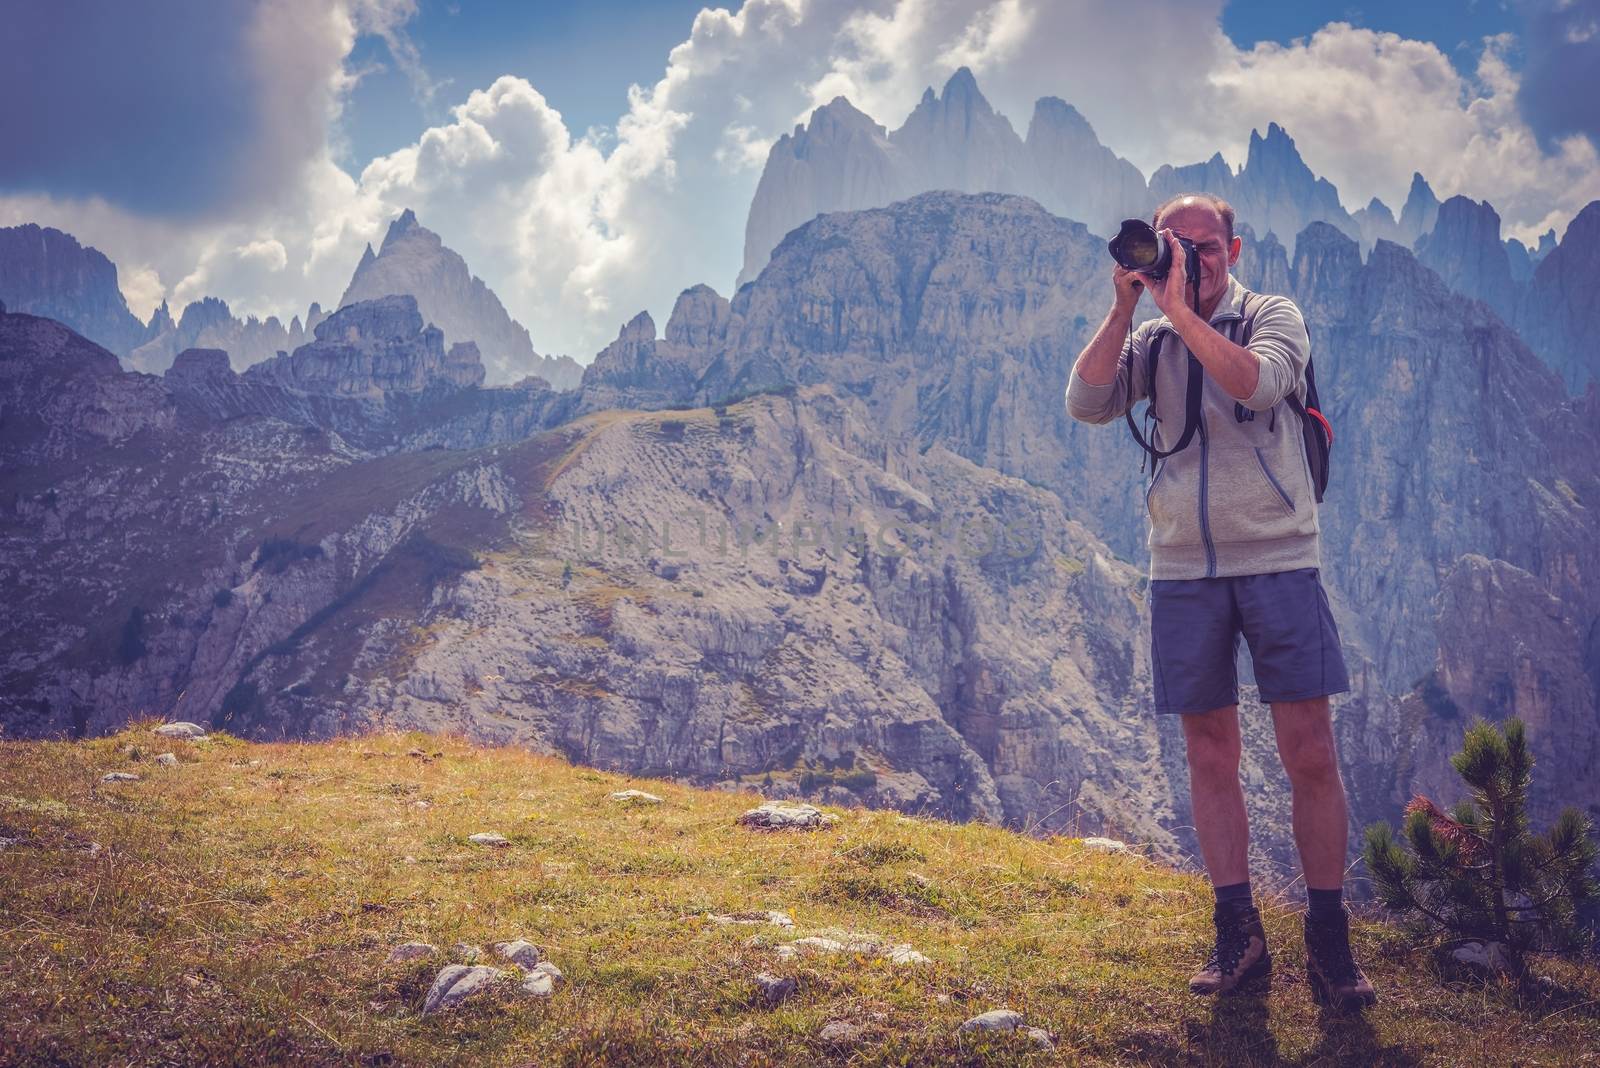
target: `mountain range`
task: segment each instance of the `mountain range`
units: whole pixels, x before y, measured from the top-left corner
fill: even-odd
[[[264,737],[325,737],[372,723],[454,730],[615,768],[1045,828],[1075,825],[1141,838],[1169,857],[1193,851],[1180,735],[1150,714],[1143,506],[1136,450],[1124,432],[1072,422],[1061,403],[1068,369],[1106,307],[1103,237],[1029,192],[938,187],[863,208],[824,208],[780,233],[730,299],[703,283],[683,290],[663,331],[641,311],[566,389],[540,377],[488,389],[482,343],[457,342],[417,295],[353,298],[292,351],[237,369],[227,352],[185,349],[160,376],[124,371],[105,346],[14,303],[0,322],[0,593],[16,610],[0,622],[0,722],[14,735],[103,733],[146,711]],[[1417,789],[1452,801],[1448,759],[1473,715],[1527,719],[1538,760],[1536,816],[1572,801],[1600,814],[1600,582],[1600,385],[1575,386],[1557,349],[1577,334],[1595,277],[1588,207],[1559,242],[1501,273],[1499,223],[1416,182],[1391,240],[1378,212],[1292,223],[1335,205],[1274,126],[1236,176],[1209,166],[1241,208],[1241,282],[1295,297],[1311,331],[1324,407],[1336,430],[1333,482],[1323,508],[1323,568],[1355,688],[1334,702],[1354,825],[1393,816]],[[960,73],[891,137],[840,100],[813,114],[806,152],[779,141],[751,210],[751,232],[769,233],[801,199],[888,182],[900,164],[866,165],[914,151],[940,180],[1012,182],[1055,136],[1057,162],[1091,177],[1059,185],[1104,211],[1144,213],[1157,186],[1205,177],[1162,170],[1138,191],[1069,110],[1041,102],[1024,143]],[[1291,865],[1287,791],[1267,734],[1249,730],[1244,764],[1263,865]],[[396,265],[443,244],[404,215],[356,277],[407,277]],[[105,309],[95,328],[118,322],[99,267],[63,271],[60,307]],[[463,263],[446,312],[498,323]],[[1548,335],[1527,332],[1538,300],[1557,309]],[[1244,715],[1263,721],[1246,657]],[[970,124],[969,163],[960,159],[957,117]]]

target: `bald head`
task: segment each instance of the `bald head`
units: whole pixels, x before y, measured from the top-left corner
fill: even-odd
[[[1174,217],[1181,213],[1184,219],[1199,222],[1202,218],[1208,221],[1202,225],[1207,229],[1215,229],[1223,235],[1224,243],[1231,243],[1234,236],[1235,213],[1233,207],[1225,199],[1208,193],[1193,192],[1179,194],[1162,203],[1156,210],[1152,218],[1152,225],[1158,230],[1172,225]]]

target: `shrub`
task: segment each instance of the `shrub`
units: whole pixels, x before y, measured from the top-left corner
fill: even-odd
[[[1593,869],[1600,851],[1591,837],[1589,819],[1575,808],[1565,808],[1547,834],[1536,835],[1528,828],[1526,801],[1533,763],[1521,719],[1510,718],[1502,731],[1481,721],[1471,726],[1451,763],[1470,789],[1471,796],[1446,814],[1427,798],[1418,797],[1407,806],[1402,841],[1385,822],[1367,828],[1364,856],[1384,905],[1455,938],[1504,944],[1515,969],[1520,969],[1526,951],[1574,951],[1588,938],[1578,921],[1578,911],[1594,904],[1600,893]]]

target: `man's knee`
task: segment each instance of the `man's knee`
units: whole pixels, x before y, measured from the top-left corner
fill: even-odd
[[[1338,779],[1337,752],[1325,698],[1311,702],[1285,702],[1272,705],[1280,758],[1292,783],[1307,784]]]
[[[1202,713],[1184,714],[1183,719],[1187,759],[1192,771],[1204,774],[1220,775],[1237,774],[1240,760],[1241,745],[1236,705],[1228,705]]]

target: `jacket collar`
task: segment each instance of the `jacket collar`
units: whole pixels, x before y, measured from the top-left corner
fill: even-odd
[[[1246,290],[1230,272],[1228,285],[1212,314],[1209,323],[1214,326],[1227,322],[1243,319],[1243,307]],[[1167,330],[1176,334],[1175,329],[1167,318],[1163,315],[1156,330]]]

